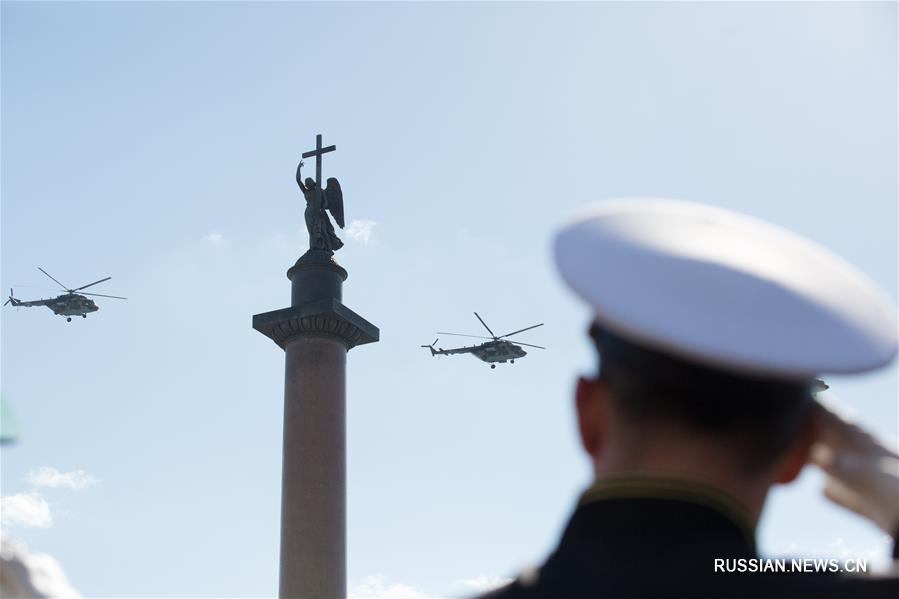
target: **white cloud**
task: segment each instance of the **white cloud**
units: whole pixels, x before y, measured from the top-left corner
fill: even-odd
[[[223,248],[227,245],[227,241],[221,233],[214,232],[203,236],[203,241],[209,245],[216,248]]]
[[[442,599],[437,596],[427,594],[409,585],[400,583],[388,583],[383,575],[374,575],[366,577],[359,583],[350,587],[348,595],[348,599]],[[453,596],[460,594],[480,594],[510,583],[512,579],[504,577],[493,577],[485,575],[481,575],[471,578],[458,580],[454,583],[465,589],[462,593],[452,592]]]
[[[360,243],[365,244],[369,242],[373,228],[375,227],[376,223],[375,221],[362,219],[356,219],[351,222],[347,228],[346,231],[347,236]]]
[[[0,585],[4,596],[12,596],[76,598],[81,596],[71,585],[57,560],[48,554],[30,553],[24,545],[3,535],[0,539],[0,563],[3,569]]]
[[[882,572],[889,568],[891,562],[890,555],[890,549],[892,545],[892,538],[888,535],[882,535],[880,542],[880,546],[868,547],[861,547],[847,544],[845,540],[841,537],[836,538],[828,547],[827,552],[831,556],[835,555],[839,560],[849,560],[862,561],[867,563],[872,572]]]
[[[83,470],[75,470],[68,472],[61,472],[53,467],[44,466],[35,471],[30,472],[27,478],[28,482],[35,486],[53,487],[52,488],[62,487],[74,490],[84,490],[94,485],[97,481],[90,474]]]
[[[52,526],[53,520],[49,504],[36,492],[11,495],[0,498],[0,521],[4,525],[18,525],[26,527],[45,528]]]
[[[831,559],[837,559],[843,562],[850,560],[857,562],[866,562],[869,573],[890,573],[894,563],[889,556],[893,542],[890,536],[885,534],[880,537],[879,545],[867,546],[858,546],[847,543],[844,538],[838,537],[825,545],[818,545],[810,547],[793,542],[785,547],[774,547],[771,554],[776,557],[783,557],[788,559],[805,557]]]
[[[508,584],[513,580],[507,577],[493,577],[485,575],[480,575],[476,577],[459,580],[458,583],[472,590],[477,593],[484,593]]]
[[[382,575],[372,575],[364,578],[360,583],[353,586],[348,593],[349,599],[427,599],[427,595],[421,593],[412,587],[404,584],[396,583],[388,584]]]

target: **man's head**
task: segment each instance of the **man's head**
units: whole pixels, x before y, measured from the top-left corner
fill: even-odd
[[[591,307],[598,324],[594,336],[601,357],[598,377],[579,381],[577,398],[581,436],[599,474],[626,470],[657,471],[670,475],[704,478],[750,500],[759,510],[770,484],[792,480],[800,472],[814,438],[815,418],[809,385],[818,373],[849,373],[870,371],[891,362],[898,350],[894,304],[868,277],[826,249],[776,225],[710,205],[659,198],[606,201],[585,208],[558,232],[553,247],[561,278]]]
[[[794,480],[804,464],[814,437],[814,404],[810,382],[785,381],[740,375],[696,363],[639,345],[594,325],[591,331],[600,359],[598,377],[579,381],[577,399],[582,442],[595,463],[598,476],[606,470],[652,470],[716,480],[724,477],[735,482],[746,481],[767,485]]]
[[[306,187],[311,189],[315,185],[315,181],[312,178],[308,177],[305,179],[305,183]]]

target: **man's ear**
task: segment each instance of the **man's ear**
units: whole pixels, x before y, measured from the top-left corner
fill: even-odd
[[[809,459],[812,447],[816,441],[818,434],[818,424],[813,410],[806,418],[798,436],[788,450],[785,456],[780,462],[777,475],[776,482],[782,484],[788,484],[796,479]]]
[[[577,382],[575,397],[578,419],[578,423],[582,446],[595,462],[603,446],[608,415],[608,391],[605,382],[600,379],[589,379],[582,377]]]

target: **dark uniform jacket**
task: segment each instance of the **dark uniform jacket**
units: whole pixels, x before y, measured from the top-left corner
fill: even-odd
[[[542,568],[525,573],[508,586],[489,593],[484,599],[579,598],[679,598],[683,597],[825,599],[884,598],[899,599],[899,578],[866,576],[826,571],[847,566],[842,560],[783,560],[782,568],[777,560],[758,560],[751,521],[739,505],[717,490],[693,483],[644,479],[620,479],[598,483],[586,492],[566,528],[558,547]],[[782,569],[786,571],[752,572],[764,568]]]

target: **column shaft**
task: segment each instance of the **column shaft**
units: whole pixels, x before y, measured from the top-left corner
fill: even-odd
[[[347,347],[342,341],[321,336],[301,336],[289,342],[285,348],[286,356],[283,446],[280,567],[280,599],[344,599],[346,595],[346,512],[345,375]]]

